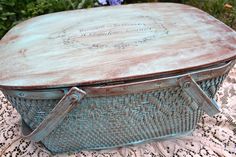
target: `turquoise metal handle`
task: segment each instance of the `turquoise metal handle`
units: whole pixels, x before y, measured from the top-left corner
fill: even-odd
[[[63,120],[66,117],[67,113],[71,111],[86,94],[85,92],[81,90],[76,87],[72,87],[63,97],[49,114],[40,124],[34,131],[32,131],[28,128],[27,127],[23,120],[22,123],[22,133],[24,138],[29,139],[33,141],[37,142],[43,139],[53,131]]]
[[[179,79],[179,83],[183,90],[203,109],[203,111],[206,113],[210,116],[212,116],[220,112],[220,108],[218,104],[217,104],[215,100],[209,98],[205,93],[193,79],[190,75],[187,75]]]
[[[22,131],[23,137],[31,140],[37,142],[42,140],[43,139],[53,131],[63,120],[66,116],[78,103],[86,94],[85,92],[81,90],[76,87],[73,87],[68,91],[49,114],[34,131],[29,130],[23,120],[22,123]],[[215,114],[220,112],[219,107],[215,101],[209,98],[199,86],[192,78],[191,76],[187,75],[185,75],[179,79],[179,84],[186,93],[204,110],[208,115],[212,116]]]

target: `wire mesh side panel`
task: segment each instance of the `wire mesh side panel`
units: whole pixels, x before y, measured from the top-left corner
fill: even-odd
[[[154,91],[116,96],[100,97],[93,97],[95,98],[85,97],[78,106],[70,112],[59,126],[42,141],[47,148],[53,152],[57,152],[77,151],[87,149],[100,149],[139,143],[147,140],[179,135],[185,133],[194,129],[198,121],[202,114],[202,110],[198,106],[180,87],[171,87],[169,88],[161,89]],[[5,94],[7,98],[13,105],[21,115],[26,124],[34,130],[52,109],[59,100],[48,100],[26,99],[15,97]],[[213,98],[219,86],[225,77],[225,75],[201,82],[199,84],[209,97]]]

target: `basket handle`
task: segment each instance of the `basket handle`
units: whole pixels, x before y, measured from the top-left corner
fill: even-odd
[[[35,130],[31,131],[31,129],[27,126],[23,120],[22,121],[22,136],[27,139],[37,142],[43,139],[53,131],[63,120],[66,117],[67,113],[71,111],[78,103],[84,96],[86,93],[82,90],[76,87],[72,87],[62,98],[56,105],[53,109],[39,125]]]
[[[72,87],[62,98],[56,105],[52,111],[47,116],[39,125],[35,130],[31,131],[31,129],[27,126],[23,120],[22,121],[22,133],[24,138],[29,139],[36,142],[40,141],[43,139],[53,131],[63,120],[66,116],[78,103],[86,94],[84,91],[76,87]],[[199,86],[192,78],[190,75],[182,76],[179,80],[179,84],[184,91],[204,110],[208,115],[212,116],[220,112],[220,110],[219,106],[214,100],[209,98]]]
[[[208,114],[210,116],[212,116],[220,112],[220,108],[216,101],[208,97],[205,93],[193,79],[190,75],[188,75],[181,77],[179,80],[179,84],[184,91],[202,108],[204,112]]]

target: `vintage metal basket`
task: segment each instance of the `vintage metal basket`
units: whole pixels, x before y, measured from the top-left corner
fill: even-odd
[[[235,63],[236,53],[236,41],[235,32],[231,29],[207,14],[195,8],[183,5],[167,3],[168,4],[155,3],[151,4],[142,4],[91,9],[87,10],[63,12],[37,17],[29,20],[18,25],[8,32],[0,42],[0,86],[3,93],[21,115],[22,119],[22,132],[24,137],[37,142],[41,141],[48,149],[54,153],[85,150],[103,149],[135,144],[151,140],[167,138],[183,135],[193,130],[204,112],[211,116],[219,112],[220,108],[213,99],[219,87]],[[104,16],[111,13],[114,17]]]

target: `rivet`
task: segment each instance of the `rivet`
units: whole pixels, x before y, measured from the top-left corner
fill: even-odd
[[[183,84],[183,88],[189,88],[191,84],[190,82],[186,82]]]
[[[76,94],[72,94],[71,96],[71,100],[74,102],[78,100],[78,96]]]
[[[20,97],[24,97],[25,96],[24,93],[19,93],[19,94]]]

